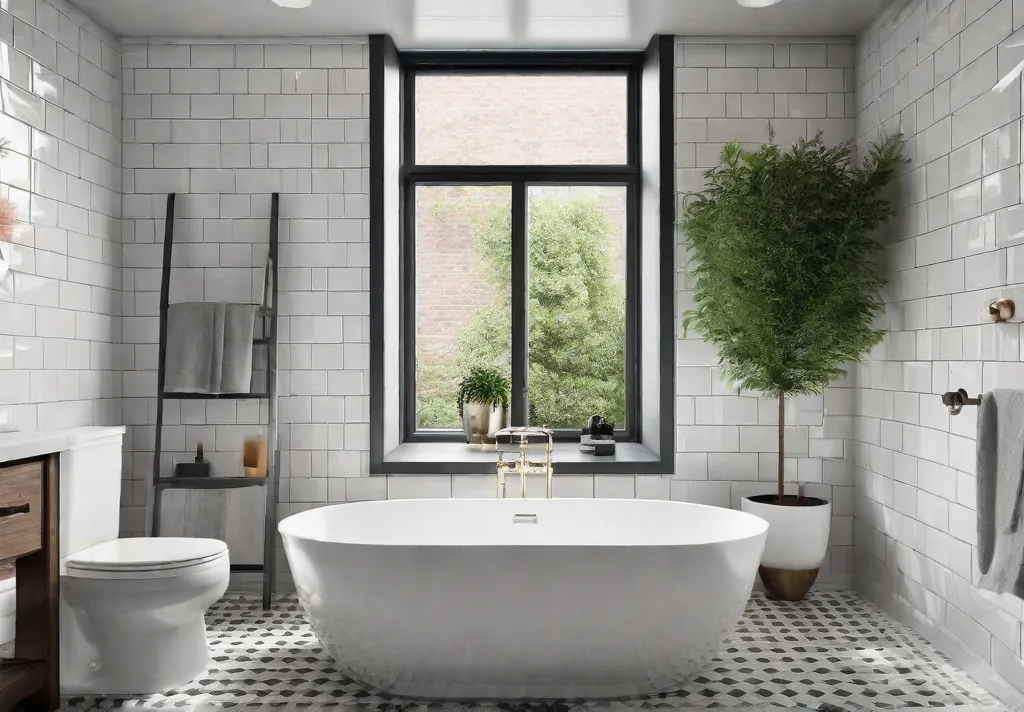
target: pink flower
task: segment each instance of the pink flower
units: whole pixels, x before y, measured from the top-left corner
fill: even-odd
[[[13,241],[14,234],[14,230],[17,220],[17,205],[8,199],[0,199],[0,240],[9,242]]]

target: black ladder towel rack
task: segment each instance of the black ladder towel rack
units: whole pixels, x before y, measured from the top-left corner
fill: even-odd
[[[279,193],[272,194],[270,224],[268,274],[264,275],[266,284],[270,281],[270,301],[265,294],[263,306],[257,311],[257,318],[262,320],[262,337],[254,339],[254,346],[267,346],[265,392],[216,394],[166,393],[165,388],[169,295],[176,195],[171,193],[167,199],[161,282],[156,424],[152,477],[153,499],[151,536],[160,536],[162,492],[167,489],[211,490],[258,486],[265,486],[265,510],[263,540],[263,564],[231,565],[232,572],[257,572],[263,575],[262,596],[263,609],[270,609],[275,567],[275,552],[280,453],[278,448],[277,405],[278,285],[279,207]],[[266,478],[230,477],[172,477],[161,473],[162,435],[165,399],[266,399],[268,403],[266,431],[268,454]]]

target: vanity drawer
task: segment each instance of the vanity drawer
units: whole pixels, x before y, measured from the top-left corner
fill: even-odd
[[[24,555],[40,549],[42,545],[42,501],[43,463],[39,461],[12,466],[0,467],[0,561]]]

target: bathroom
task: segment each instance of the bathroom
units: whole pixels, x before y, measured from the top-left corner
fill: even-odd
[[[977,534],[977,406],[967,403],[953,416],[943,394],[1024,388],[1019,315],[993,324],[988,305],[1024,299],[1020,185],[1022,3],[1014,0],[784,0],[771,4],[728,0],[456,1],[390,0],[371,4],[258,0],[6,0],[0,4],[0,193],[17,212],[9,234],[0,229],[0,431],[0,463],[21,459],[23,444],[53,438],[44,456],[91,436],[122,452],[116,487],[84,493],[111,514],[101,538],[180,537],[226,541],[232,567],[226,593],[206,613],[209,668],[185,685],[133,696],[66,691],[61,707],[329,704],[371,709],[425,709],[434,703],[367,690],[341,673],[309,624],[276,523],[326,506],[414,500],[494,500],[500,491],[496,452],[470,450],[452,420],[458,417],[446,354],[481,303],[497,298],[508,352],[537,347],[522,317],[525,290],[499,289],[472,241],[482,215],[520,235],[547,206],[598,204],[611,228],[607,253],[625,336],[614,407],[588,410],[618,423],[614,457],[582,456],[573,442],[555,442],[550,493],[543,467],[524,478],[507,469],[503,493],[515,515],[586,500],[688,503],[740,511],[744,498],[776,491],[779,403],[735,389],[722,375],[717,348],[682,322],[695,303],[688,237],[677,228],[683,194],[700,189],[728,140],[754,150],[772,130],[781,147],[821,132],[828,145],[903,132],[905,165],[891,185],[897,211],[885,230],[882,341],[819,393],[789,397],[784,404],[787,492],[828,501],[827,542],[813,587],[801,604],[769,601],[758,577],[742,617],[716,656],[673,694],[566,703],[570,708],[835,707],[846,710],[919,706],[1024,709],[1023,600],[982,589]],[[253,349],[254,390],[277,398],[158,398],[168,195],[175,194],[168,300],[276,304],[274,317],[257,316],[257,336],[277,345]],[[154,452],[165,480],[201,446],[213,480],[230,478],[238,487],[154,487]],[[617,614],[639,598],[651,610],[674,579],[658,566],[647,576],[619,581]],[[0,641],[15,648],[13,588],[23,576],[0,581]],[[559,397],[535,397],[542,424],[579,429],[585,419],[558,422]],[[511,125],[550,154],[513,155],[514,137],[486,142]],[[441,382],[439,398],[409,398],[406,386],[422,373]],[[83,503],[61,479],[61,512],[82,512]],[[511,390],[512,424],[527,424],[525,396]],[[615,513],[623,543],[645,528]],[[500,703],[475,695],[446,709],[487,708]],[[241,455],[247,441],[268,452],[253,467]],[[534,371],[521,357],[512,363],[514,384]],[[394,79],[415,75],[417,91],[401,94]],[[493,617],[510,616],[511,600],[497,600]],[[564,62],[559,73],[521,69]],[[516,168],[498,177],[486,170],[497,163]],[[403,251],[409,224],[419,240]],[[276,233],[280,259],[268,261]]]

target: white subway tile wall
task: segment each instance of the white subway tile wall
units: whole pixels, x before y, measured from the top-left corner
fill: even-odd
[[[835,142],[854,138],[854,41],[821,43],[750,43],[724,44],[685,39],[676,45],[676,187],[681,197],[704,186],[704,171],[716,165],[725,142],[736,139],[751,148],[768,139],[769,125],[774,129],[777,141],[784,144],[822,132],[826,140]],[[778,401],[730,389],[719,377],[717,352],[693,333],[677,342],[676,468],[667,488],[638,475],[635,488],[638,497],[654,491],[670,498],[739,508],[741,497],[774,491],[777,468]],[[848,378],[827,388],[822,395],[789,399],[786,405],[786,478],[792,488],[806,482],[806,492],[834,502],[831,548],[821,570],[821,580],[852,584],[853,459],[854,415],[856,411],[855,373]],[[687,258],[685,235],[678,236],[677,312],[691,307],[693,285],[684,270]],[[594,495],[603,496],[599,478]]]
[[[175,231],[177,264],[171,299],[257,299],[266,251],[270,191],[282,191],[281,443],[283,452],[280,517],[331,502],[426,496],[495,496],[494,476],[368,476],[368,319],[367,170],[368,65],[365,42],[331,45],[133,45],[124,47],[124,275],[125,283],[124,342],[135,358],[125,377],[125,419],[132,431],[131,473],[138,498],[121,523],[125,534],[143,534],[145,486],[151,467],[155,388],[157,301],[165,192],[182,191]],[[724,140],[762,141],[770,120],[782,141],[823,131],[830,140],[853,137],[852,43],[822,44],[679,44],[677,78],[678,190],[700,187],[700,171],[713,164]],[[714,349],[693,338],[678,341],[678,452],[676,476],[561,477],[555,485],[558,496],[665,498],[738,507],[741,495],[770,491],[775,469],[776,404],[732,391],[719,380]],[[786,462],[790,480],[809,482],[808,491],[834,500],[836,537],[822,577],[849,582],[852,482],[846,440],[852,437],[853,381],[828,389],[823,396],[794,399],[786,406],[792,457]],[[238,444],[266,415],[256,404],[168,403],[167,468],[203,441],[216,469],[233,475],[239,466]],[[257,561],[260,494],[256,491],[191,494],[169,502],[164,517],[170,530],[221,536],[229,541],[236,562]],[[680,277],[678,305],[686,308],[689,286]],[[543,495],[543,480],[529,482],[529,493]]]
[[[123,534],[143,535],[146,516],[145,488],[151,473],[155,414],[159,289],[166,192],[178,191],[171,300],[260,301],[269,240],[271,192],[281,192],[279,361],[281,478],[279,514],[283,516],[319,504],[435,492],[450,496],[449,478],[402,483],[368,479],[349,489],[344,480],[368,475],[368,116],[368,50],[365,40],[340,40],[334,44],[145,44],[124,46],[125,103],[124,134],[124,343],[135,358],[125,375],[125,421],[132,432],[131,475],[141,495],[121,518]],[[240,475],[242,438],[261,433],[267,416],[265,401],[166,401],[163,468],[190,456],[201,441],[217,475]],[[163,533],[215,535],[228,541],[235,563],[258,563],[261,559],[262,488],[227,492],[172,492],[165,496]]]
[[[908,163],[898,184],[899,213],[887,233],[886,340],[858,370],[854,457],[857,496],[854,535],[858,585],[875,598],[901,601],[946,630],[1011,681],[1024,679],[1021,642],[1022,600],[977,590],[974,476],[976,409],[970,406],[951,418],[939,399],[943,391],[964,388],[973,395],[994,387],[1024,388],[1019,323],[995,325],[987,319],[987,304],[1001,293],[1021,299],[1024,278],[1017,246],[1021,235],[1020,177],[1021,83],[1019,72],[1024,34],[1024,4],[1015,0],[918,0],[890,5],[857,41],[856,135],[861,149],[880,134],[900,131],[906,134]]]
[[[0,162],[0,194],[18,206],[14,242],[2,246],[14,264],[0,284],[0,426],[13,426],[26,431],[99,424],[118,424],[121,420],[121,367],[130,364],[131,354],[120,347],[122,298],[120,229],[121,203],[121,62],[118,41],[62,0],[24,0],[0,5],[0,138],[7,141],[7,153]],[[130,486],[122,494],[131,501]]]

